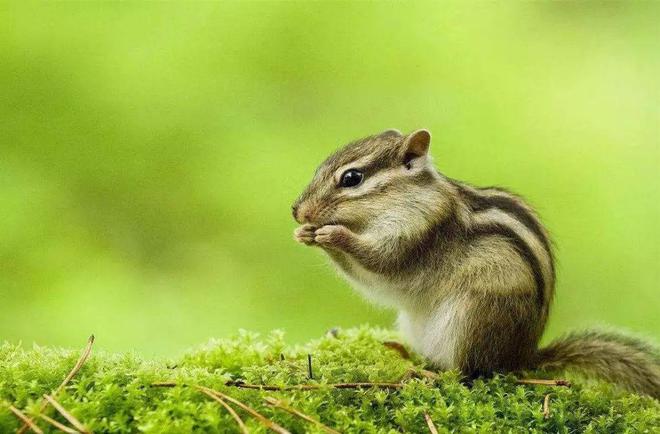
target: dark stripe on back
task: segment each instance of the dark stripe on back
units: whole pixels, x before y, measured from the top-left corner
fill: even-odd
[[[485,211],[494,208],[499,209],[513,216],[530,230],[539,239],[549,256],[552,270],[554,274],[554,263],[552,251],[549,241],[542,229],[540,224],[536,218],[526,209],[516,202],[515,198],[504,196],[481,196],[467,188],[459,183],[453,183],[458,187],[461,194],[467,199],[467,203],[474,212]],[[510,193],[498,189],[501,193],[508,194]]]
[[[534,254],[532,250],[526,242],[511,228],[503,224],[493,223],[481,226],[477,226],[472,232],[476,237],[493,236],[499,236],[507,239],[514,247],[529,266],[533,274],[536,287],[536,298],[539,309],[543,307],[545,303],[545,281],[542,273],[542,269],[538,259]]]

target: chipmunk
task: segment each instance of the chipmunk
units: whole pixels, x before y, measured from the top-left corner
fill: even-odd
[[[588,376],[600,377],[634,391],[660,397],[660,353],[653,346],[621,334],[593,331],[571,334],[540,349],[538,345],[546,323],[555,287],[555,269],[551,240],[535,211],[519,196],[497,187],[479,188],[443,175],[435,169],[429,156],[430,132],[422,129],[407,135],[391,130],[350,143],[326,159],[317,170],[313,179],[292,207],[294,219],[302,225],[295,230],[294,237],[298,242],[323,249],[350,283],[367,298],[398,310],[398,326],[407,342],[439,369],[458,369],[470,378],[500,372],[514,372],[530,369],[558,370],[575,369]]]

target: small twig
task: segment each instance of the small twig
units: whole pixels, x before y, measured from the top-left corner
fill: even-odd
[[[284,428],[273,421],[264,416],[251,407],[244,403],[223,393],[213,389],[205,388],[202,389],[206,390],[224,400],[229,401],[235,404],[256,418],[263,425],[268,428],[280,434],[292,434]]]
[[[553,386],[557,386],[570,387],[571,385],[570,381],[563,379],[549,379],[551,380],[543,379],[520,379],[516,380],[516,384],[540,385]]]
[[[237,423],[240,429],[243,434],[249,434],[249,432],[243,421],[233,408],[227,404],[224,400],[210,390],[204,387],[199,386],[195,387],[200,391],[213,399],[223,406],[230,414]]]
[[[550,416],[550,395],[549,393],[545,395],[543,406],[543,415],[544,419],[548,419]]]
[[[56,389],[51,392],[51,395],[54,396],[58,395],[61,390],[66,386],[82,367],[91,353],[92,348],[95,338],[92,334],[88,339],[87,344],[81,355],[74,366],[62,382]],[[42,401],[39,411],[40,413],[44,412],[48,405],[48,401]],[[17,434],[22,434],[28,429],[28,425],[24,424],[18,431],[17,429]]]
[[[326,388],[347,389],[379,388],[388,389],[397,389],[401,388],[405,385],[401,383],[371,383],[367,382],[359,383],[346,383],[324,384],[306,384],[287,386],[280,386],[244,383],[240,381],[227,381],[224,386],[259,390],[276,391],[299,390],[317,390]],[[171,387],[184,386],[186,385],[173,382],[157,382],[150,385],[153,387]]]
[[[88,339],[87,344],[83,352],[78,360],[72,369],[63,381],[53,393],[54,395],[60,392],[69,382],[77,373],[82,367],[91,353],[92,347],[96,337],[92,334]]]
[[[43,432],[34,422],[34,421],[17,408],[12,405],[9,405],[9,409],[16,417],[22,421],[27,428],[38,434],[43,434]]]
[[[291,407],[282,401],[277,399],[273,397],[265,397],[264,399],[266,403],[273,406],[281,409],[299,417],[305,420],[314,424],[326,432],[332,434],[340,434],[339,432],[325,425],[319,421]]]
[[[438,373],[430,371],[425,369],[421,369],[413,367],[410,367],[402,376],[399,381],[401,382],[409,380],[412,378],[423,378],[435,381],[441,377]]]
[[[68,434],[76,434],[79,432],[67,426],[66,426],[59,422],[40,412],[39,417],[41,418],[55,427],[61,431],[62,431]]]
[[[308,367],[308,377],[309,379],[313,379],[312,360],[312,358],[311,354],[309,354],[307,355]]]
[[[48,394],[43,395],[44,399],[48,402],[72,425],[80,432],[86,434],[90,434],[90,431],[77,419],[70,413],[57,401],[53,397]]]
[[[230,381],[224,384],[227,386],[249,389],[264,390],[270,391],[293,390],[293,386],[277,386],[265,385],[251,384],[243,383],[239,381]],[[302,390],[311,390],[303,385],[299,386],[295,386]]]
[[[423,369],[419,369],[417,372],[420,376],[426,378],[434,380],[440,379],[440,375],[437,373],[429,370]]]
[[[395,389],[401,388],[405,385],[401,383],[379,383],[375,382],[347,383],[321,384],[306,384],[287,386],[278,386],[254,384],[243,383],[239,381],[229,381],[224,385],[234,387],[250,389],[265,390],[275,391],[294,390],[316,390],[325,388],[348,389],[376,388]]]
[[[436,427],[431,418],[429,414],[425,412],[424,415],[424,417],[428,427],[431,434],[438,434],[437,428]]]
[[[403,359],[410,360],[411,357],[409,352],[408,351],[401,343],[393,341],[386,341],[382,344],[388,348],[389,348],[398,352]]]

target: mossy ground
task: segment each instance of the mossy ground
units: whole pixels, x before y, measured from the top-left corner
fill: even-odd
[[[423,413],[428,413],[440,432],[657,432],[660,427],[660,403],[650,398],[622,392],[605,383],[587,383],[575,378],[571,388],[519,385],[511,375],[476,381],[467,387],[456,372],[444,372],[436,379],[415,378],[402,380],[413,369],[421,369],[424,361],[414,356],[409,361],[381,343],[396,337],[387,331],[365,327],[341,331],[335,336],[329,335],[302,346],[288,346],[278,331],[264,337],[245,332],[232,339],[215,340],[172,361],[146,361],[134,355],[95,352],[56,399],[92,432],[153,432],[157,433],[214,432],[239,432],[237,424],[218,403],[191,387],[153,388],[152,383],[163,382],[208,386],[244,402],[292,432],[322,432],[318,427],[286,412],[265,404],[264,397],[280,398],[302,412],[341,432],[382,433],[429,432]],[[0,433],[15,432],[20,422],[7,408],[11,404],[33,417],[46,433],[55,429],[36,417],[42,395],[55,389],[78,359],[81,350],[73,351],[39,347],[27,349],[11,344],[2,344],[0,353]],[[230,380],[241,380],[247,383],[275,385],[321,384],[355,382],[403,382],[401,389],[335,389],[267,391],[245,389],[224,385]],[[266,432],[265,427],[238,408],[250,432]],[[550,414],[546,419],[542,412],[543,398],[550,392]],[[313,380],[308,377],[308,353],[312,358]],[[48,414],[64,424],[66,420],[49,408]],[[530,378],[544,373],[527,373]]]

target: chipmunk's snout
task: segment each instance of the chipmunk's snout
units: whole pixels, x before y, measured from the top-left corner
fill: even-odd
[[[303,212],[299,212],[301,208],[299,204],[294,204],[292,207],[292,214],[295,220],[300,224],[307,223],[309,220],[309,212],[305,211],[305,207],[303,207]]]
[[[306,203],[302,203],[296,202],[292,207],[292,214],[295,220],[300,224],[308,223],[311,216],[309,208]]]
[[[294,218],[299,224],[312,223],[315,218],[316,218],[317,210],[313,203],[306,201],[302,202],[296,202],[292,207],[292,214]]]

